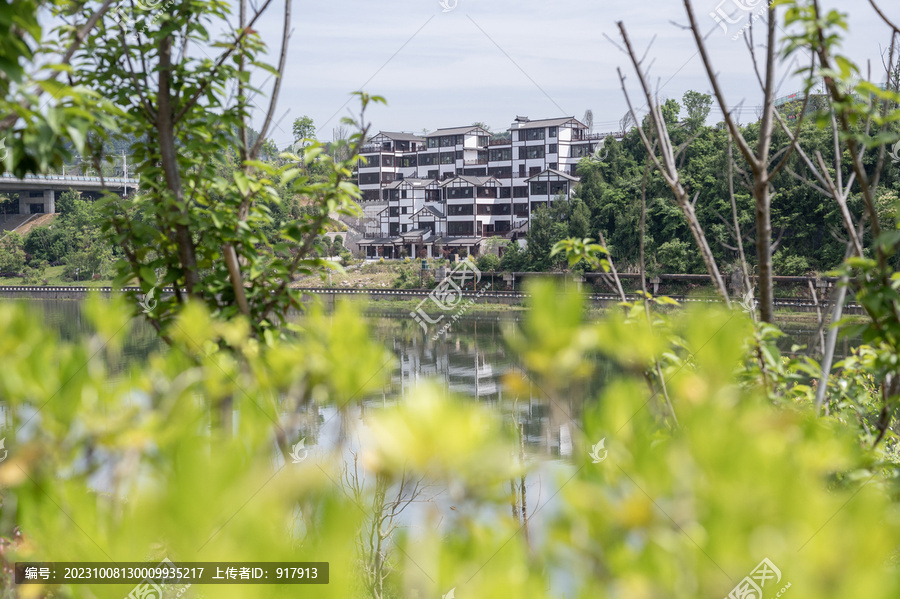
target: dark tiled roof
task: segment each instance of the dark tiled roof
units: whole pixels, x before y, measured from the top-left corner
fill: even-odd
[[[576,177],[554,169],[545,169],[545,170],[532,177],[525,179],[527,181],[536,180],[542,178],[549,180],[549,177],[546,175],[553,175],[559,178],[562,178],[574,182],[580,181],[580,177]]]

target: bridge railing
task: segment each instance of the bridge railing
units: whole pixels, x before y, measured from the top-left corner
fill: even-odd
[[[47,182],[76,182],[99,183],[108,185],[113,184],[126,184],[130,186],[137,186],[139,183],[139,179],[135,179],[119,177],[82,176],[64,175],[40,175],[26,174],[24,178],[19,178],[9,173],[2,173],[2,179],[6,180],[21,181],[25,181],[38,183]]]

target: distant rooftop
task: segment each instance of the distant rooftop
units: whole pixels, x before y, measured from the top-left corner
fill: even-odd
[[[582,127],[586,128],[586,125],[577,120],[574,116],[566,117],[550,119],[529,120],[527,117],[517,117],[515,122],[513,128],[520,129],[536,128],[560,126],[572,122],[576,123]]]
[[[398,141],[417,141],[424,142],[425,138],[417,135],[408,133],[400,132],[392,132],[380,131],[378,134],[386,137],[393,140]]]
[[[425,137],[430,137],[450,135],[459,135],[471,132],[471,131],[476,130],[483,132],[486,136],[491,134],[489,132],[477,125],[470,125],[472,126],[439,129],[426,135]]]

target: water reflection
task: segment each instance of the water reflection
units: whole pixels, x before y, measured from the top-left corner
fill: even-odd
[[[363,412],[405,400],[420,385],[426,382],[437,383],[444,393],[467,397],[498,410],[522,424],[525,443],[530,453],[554,457],[571,455],[583,401],[598,396],[604,382],[610,375],[611,365],[601,360],[595,361],[595,373],[591,380],[574,384],[560,397],[550,398],[540,384],[526,375],[518,361],[507,353],[503,339],[504,333],[515,334],[516,321],[522,318],[522,313],[469,314],[454,323],[452,330],[434,342],[406,312],[378,310],[374,303],[367,314],[373,336],[393,351],[398,363],[380,393],[363,399]],[[79,301],[34,300],[27,303],[27,308],[56,332],[64,340],[71,341],[92,333]],[[142,361],[154,351],[165,351],[166,347],[149,324],[141,318],[136,318],[117,333],[122,343],[122,352],[108,366],[113,375],[120,373],[131,363]],[[780,343],[783,351],[788,352],[794,344],[815,347],[818,337],[818,331],[809,327],[788,327]],[[319,437],[318,424],[327,420],[324,409],[309,405],[309,411],[298,420],[306,421],[295,432],[308,436],[307,445],[313,444]],[[524,384],[516,385],[520,395],[511,395],[503,378],[520,378]],[[845,356],[856,343],[845,338],[838,346],[838,357]],[[9,412],[0,405],[0,425],[8,426]]]

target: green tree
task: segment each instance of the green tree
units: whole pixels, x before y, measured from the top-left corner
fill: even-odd
[[[684,120],[685,126],[692,135],[704,128],[712,105],[712,96],[689,90],[682,96],[682,103],[686,112],[686,116]]]
[[[584,238],[589,237],[591,230],[591,218],[590,210],[584,202],[579,199],[572,199],[571,213],[568,230],[568,236],[573,237]]]
[[[294,120],[292,129],[295,143],[299,143],[303,146],[316,139],[316,129],[312,118],[305,115]]]
[[[21,235],[13,232],[4,235],[0,240],[0,273],[21,273],[26,263],[26,256]]]
[[[68,216],[70,212],[74,209],[74,202],[77,200],[81,200],[81,192],[71,189],[70,189],[60,194],[56,199],[55,204],[56,212],[62,217]]]
[[[506,272],[521,272],[527,270],[528,256],[527,250],[523,249],[518,241],[511,241],[505,248],[499,264],[499,270]]]

